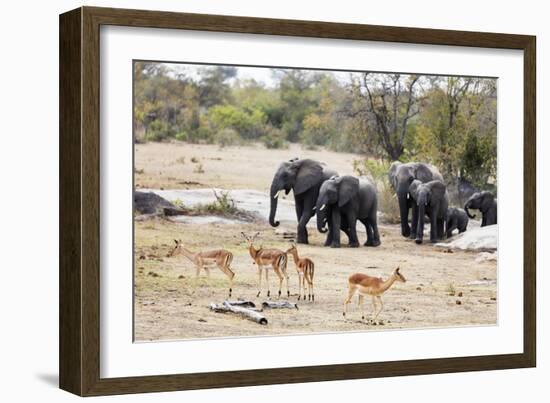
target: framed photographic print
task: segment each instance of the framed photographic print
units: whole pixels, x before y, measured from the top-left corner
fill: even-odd
[[[536,363],[536,273],[535,37],[519,35],[83,7],[60,15],[60,387],[82,396],[531,367]]]

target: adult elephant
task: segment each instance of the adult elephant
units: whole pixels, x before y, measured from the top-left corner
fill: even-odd
[[[317,161],[310,159],[294,159],[281,163],[276,172],[272,181],[270,192],[270,209],[269,222],[271,226],[276,227],[280,224],[275,219],[279,195],[282,190],[287,194],[292,190],[294,194],[296,213],[298,222],[297,231],[297,243],[308,244],[308,234],[306,226],[310,219],[315,214],[314,210],[321,184],[326,180],[338,173]]]
[[[445,184],[439,180],[435,180],[423,183],[419,180],[413,180],[409,189],[410,194],[415,203],[418,208],[418,219],[415,242],[420,245],[423,241],[425,215],[427,214],[430,219],[430,241],[435,242],[443,238],[448,206],[448,197]]]
[[[470,213],[469,209],[478,209],[482,214],[482,220],[481,227],[497,224],[497,202],[494,195],[488,191],[483,191],[474,194],[468,199],[464,206],[464,209],[469,218],[475,218],[475,216]]]
[[[399,205],[401,224],[401,231],[403,236],[408,237],[412,239],[416,239],[416,230],[418,222],[418,210],[410,197],[409,188],[413,180],[418,180],[423,183],[435,180],[439,180],[443,183],[443,178],[438,169],[430,164],[414,162],[408,163],[403,163],[396,161],[391,165],[388,175],[389,180],[397,195]],[[409,225],[409,211],[412,207],[412,231]]]
[[[358,247],[359,243],[356,230],[357,219],[365,225],[367,236],[366,246],[380,246],[380,239],[377,224],[377,195],[376,188],[367,180],[347,175],[333,177],[322,183],[316,205],[318,231],[326,232],[325,227],[328,223],[329,238],[332,239],[330,247],[340,247],[340,229],[348,229],[349,247]]]

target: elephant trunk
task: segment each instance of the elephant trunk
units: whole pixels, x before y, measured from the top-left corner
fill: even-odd
[[[416,237],[415,242],[420,245],[423,241],[424,230],[425,214],[425,205],[424,203],[420,203],[418,207],[418,222],[416,232]]]
[[[316,210],[317,218],[317,227],[318,231],[322,233],[326,233],[328,230],[326,227],[327,222],[326,217],[326,206],[325,209],[321,210],[320,209],[321,206],[317,206]]]
[[[409,209],[407,195],[408,197],[408,191],[404,191],[402,192],[398,192],[398,199],[400,214],[402,235],[405,237],[409,237],[411,230],[408,221]]]
[[[269,222],[272,227],[276,227],[279,226],[280,222],[279,221],[275,221],[275,217],[278,203],[278,198],[277,198],[279,190],[274,186],[272,184],[270,195],[270,207]]]
[[[477,216],[474,214],[472,215],[469,210],[470,207],[471,209],[471,202],[469,201],[465,204],[464,209],[467,215],[470,219],[473,219]]]

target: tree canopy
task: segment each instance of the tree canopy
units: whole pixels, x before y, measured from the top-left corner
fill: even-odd
[[[330,150],[352,152],[380,160],[420,160],[435,164],[450,181],[463,178],[482,188],[496,181],[497,126],[496,119],[497,91],[496,80],[486,78],[367,72],[340,73],[293,69],[270,69],[270,83],[239,75],[239,67],[182,65],[146,62],[134,62],[134,129],[136,141],[163,141],[173,139],[196,143],[200,142],[226,145],[260,141],[268,147],[285,147],[287,143],[298,142],[312,148],[325,147]]]

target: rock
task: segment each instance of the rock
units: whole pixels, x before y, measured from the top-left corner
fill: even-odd
[[[465,232],[454,237],[450,242],[444,243],[436,243],[435,246],[450,249],[454,249],[492,252],[497,250],[498,242],[498,225],[492,225],[488,226],[470,229]]]
[[[456,300],[456,304],[458,305],[462,305],[462,301],[458,300]]]
[[[165,209],[168,210],[170,215],[175,215],[174,212],[180,211],[182,215],[185,210],[180,209],[176,206],[167,200],[155,193],[151,192],[138,191],[134,191],[134,208],[138,213],[143,214],[166,214]]]

